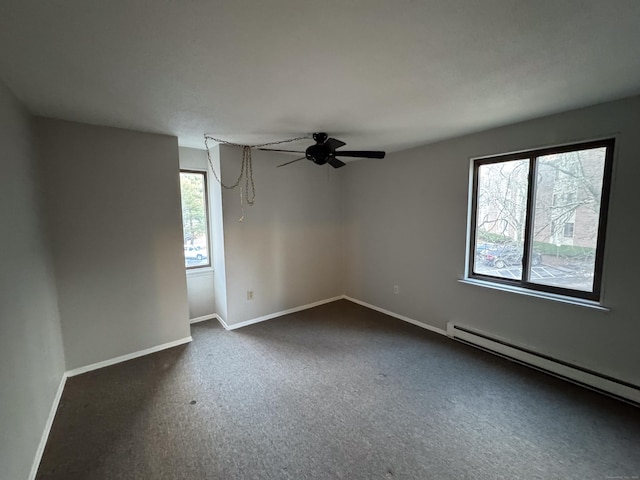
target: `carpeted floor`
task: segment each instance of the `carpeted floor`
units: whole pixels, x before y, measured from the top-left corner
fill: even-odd
[[[68,379],[37,478],[41,480],[108,479],[298,479],[631,479],[640,477],[640,413],[639,409],[348,302],[340,301],[227,333],[215,320],[193,325],[193,343]]]

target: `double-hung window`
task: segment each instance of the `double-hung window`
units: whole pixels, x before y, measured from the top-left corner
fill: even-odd
[[[469,278],[595,301],[600,301],[605,236],[614,144],[614,139],[604,140],[473,160],[473,178],[471,202],[470,245],[468,272]]]
[[[180,170],[180,177],[181,197],[184,243],[185,268],[189,269],[210,266],[209,242],[208,201],[206,177],[205,172],[198,171]]]

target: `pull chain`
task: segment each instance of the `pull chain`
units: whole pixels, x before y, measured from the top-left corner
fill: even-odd
[[[248,206],[253,206],[255,202],[255,186],[253,176],[253,172],[251,150],[253,148],[258,148],[309,139],[310,137],[306,136],[280,141],[269,142],[261,144],[251,145],[242,145],[216,138],[209,135],[205,134],[204,139],[207,155],[208,162],[216,180],[224,189],[233,189],[239,186],[244,175],[245,181],[244,196],[246,196],[246,202]],[[224,184],[215,169],[212,162],[210,153],[209,140],[228,145],[242,147],[242,161],[239,175],[235,183],[229,186]],[[242,187],[240,187],[240,203],[242,215],[238,222],[243,221],[245,215],[244,210],[243,194]]]

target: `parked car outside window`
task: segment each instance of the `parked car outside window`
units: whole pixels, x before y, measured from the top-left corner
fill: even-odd
[[[498,268],[503,268],[509,265],[521,265],[522,261],[523,251],[522,247],[514,245],[504,245],[484,250],[480,255],[484,264]],[[533,251],[531,255],[531,265],[536,266],[542,263],[542,256],[539,252]]]
[[[185,244],[184,249],[185,260],[195,260],[199,261],[208,258],[208,252],[206,248],[200,246],[186,245]]]
[[[480,243],[482,244],[477,244],[475,250],[476,257],[481,258],[483,258],[485,253],[490,250],[494,249],[497,247],[493,244],[487,243]]]

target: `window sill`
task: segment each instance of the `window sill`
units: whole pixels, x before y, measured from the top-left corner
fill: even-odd
[[[206,267],[202,267],[196,268],[186,269],[186,273],[187,277],[194,277],[208,275],[212,275],[214,272],[214,268],[210,266]]]
[[[608,308],[595,301],[588,300],[571,297],[545,292],[537,291],[515,286],[499,284],[491,282],[468,278],[467,278],[457,280],[461,283],[499,290],[528,296],[550,300],[593,309],[601,311],[609,312],[611,308]]]

